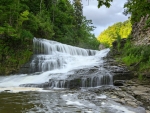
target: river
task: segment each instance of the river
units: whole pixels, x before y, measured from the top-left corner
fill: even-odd
[[[106,49],[99,51],[79,48],[57,42],[44,39],[39,39],[35,38],[33,39],[34,47],[34,55],[30,63],[28,71],[24,74],[19,74],[7,76],[0,76],[0,113],[145,113],[142,108],[134,108],[129,106],[123,105],[114,101],[102,92],[100,93],[96,93],[92,91],[98,89],[103,90],[103,88],[114,88],[113,83],[113,76],[108,70],[104,68],[103,64],[104,62],[103,57],[105,57],[110,50]]]

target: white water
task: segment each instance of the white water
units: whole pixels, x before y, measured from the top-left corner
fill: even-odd
[[[58,90],[58,88],[63,88],[66,79],[71,75],[79,76],[75,74],[75,70],[90,69],[94,67],[98,67],[99,69],[98,73],[91,74],[91,76],[85,75],[81,78],[82,82],[82,87],[93,87],[100,86],[102,81],[105,85],[109,85],[112,77],[108,70],[103,69],[103,60],[102,58],[106,56],[110,49],[105,49],[100,51],[90,50],[84,49],[63,44],[54,41],[50,41],[41,39],[33,39],[34,45],[35,56],[33,58],[31,62],[30,67],[32,74],[24,74],[5,76],[0,76],[0,91],[14,92],[18,94],[18,92],[33,91],[39,91],[40,93],[30,94],[24,98],[23,98],[21,94],[21,99],[23,99],[20,104],[25,104],[29,105],[29,103],[33,103],[34,107],[26,111],[30,113],[38,112],[51,113],[59,111],[71,113],[80,112],[85,113],[104,113],[105,111],[110,113],[145,113],[140,111],[136,112],[133,112],[137,110],[136,109],[122,106],[124,105],[116,103],[103,94],[99,95],[95,93],[90,92],[90,93],[78,90],[72,90],[66,91],[62,89]],[[45,90],[42,88],[24,87],[20,87],[20,85],[25,84],[39,84],[49,82],[50,79],[55,81],[54,90]],[[15,99],[19,96],[15,96],[11,101],[13,102],[12,105],[13,107],[15,100],[18,103]],[[58,83],[59,79],[62,87],[57,87]],[[9,104],[10,101],[9,98],[4,98],[4,99],[9,101],[5,102]],[[29,102],[25,100],[28,98]],[[86,84],[89,82],[91,84]],[[35,99],[36,100],[32,100],[32,98]],[[4,105],[3,107],[8,107]],[[17,109],[13,108],[14,109],[17,111]],[[1,108],[0,111],[1,113]],[[3,94],[2,97],[3,98]]]
[[[51,41],[43,39],[38,39],[34,38],[33,43],[34,41],[34,50],[36,55],[35,56],[31,63],[31,67],[30,65],[31,70],[29,71],[34,72],[43,72],[51,70],[60,69],[66,70],[67,71],[73,69],[77,67],[85,66],[94,65],[100,61],[99,58],[104,56],[108,53],[109,49],[100,52],[95,50],[90,50],[77,47],[74,47],[69,45],[63,44],[53,41]]]
[[[90,68],[94,66],[97,66],[102,65],[103,61],[102,59],[109,51],[109,49],[101,50],[102,51],[91,50],[84,49],[67,45],[52,41],[45,40],[39,39],[34,38],[34,48],[36,52],[35,53],[37,54],[33,59],[31,63],[31,68],[33,72],[41,72],[40,73],[14,75],[8,76],[0,76],[0,87],[17,87],[22,84],[37,84],[44,83],[49,81],[49,79],[55,79],[53,78],[64,80],[69,76],[67,75],[73,74],[75,69]],[[39,68],[37,70],[33,68],[36,66]],[[42,53],[41,55],[41,51],[45,51]],[[39,62],[35,62],[36,59]],[[59,62],[56,61],[59,60]],[[52,64],[53,66],[53,67],[51,66]],[[89,53],[90,50],[90,54]]]

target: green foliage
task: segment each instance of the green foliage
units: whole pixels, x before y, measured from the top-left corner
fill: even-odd
[[[131,39],[128,39],[124,47],[125,48],[123,48],[119,51],[122,53],[120,57],[121,57],[122,62],[126,64],[128,67],[129,65],[129,68],[134,70],[139,74],[138,76],[141,81],[143,79],[142,74],[144,72],[148,72],[150,69],[150,52],[149,50],[150,46],[136,46],[131,43]]]
[[[117,35],[117,39],[116,39],[118,43],[117,46],[117,50],[120,51],[121,45],[121,37],[118,33]]]
[[[33,36],[30,31],[28,31],[24,29],[21,31],[20,37],[22,40],[27,39],[32,39],[33,37]]]
[[[28,61],[32,54],[31,47],[28,43],[31,42],[27,40],[25,41],[23,42],[25,43],[20,43],[21,41],[21,39],[18,39],[14,41],[13,39],[7,40],[8,39],[3,40],[5,39],[0,39],[0,74],[8,74],[14,72],[14,70],[19,68],[22,64]]]
[[[100,44],[99,42],[94,35],[89,38],[87,39],[84,40],[86,41],[82,40],[81,40],[78,46],[84,48],[89,49],[93,48],[92,49],[98,50],[98,48]]]
[[[2,28],[1,26],[0,29],[0,35],[6,35],[12,37],[16,37],[17,36],[17,32],[16,29],[15,29],[10,25],[8,23],[4,23]]]
[[[111,6],[110,2],[114,1],[112,0],[97,0],[98,2],[98,8],[99,8],[104,5],[108,8]]]
[[[26,10],[19,15],[18,24],[20,26],[22,26],[22,23],[30,18],[28,18],[29,12],[30,11]]]
[[[39,0],[35,1],[25,0],[16,0],[12,1],[8,0],[9,2],[7,3],[3,1],[0,1],[0,15],[1,13],[0,22],[0,35],[6,38],[7,36],[8,38],[13,37],[15,41],[16,39],[14,38],[20,39],[24,42],[24,39],[32,39],[34,35],[36,37],[37,37],[50,39],[73,45],[80,45],[79,43],[86,41],[92,37],[91,31],[93,30],[93,26],[89,25],[92,24],[91,20],[87,20],[83,15],[81,0],[74,0],[73,4],[70,3],[69,0],[56,0],[58,1],[50,0],[44,0],[46,1]]]
[[[131,26],[130,20],[128,20],[126,21],[122,23],[123,22],[116,23],[113,25],[109,27],[100,34],[97,39],[101,42],[99,43],[105,44],[103,45],[108,45],[109,47],[112,46],[112,42],[113,42],[119,38],[127,38],[131,32],[132,27]]]
[[[81,0],[74,0],[73,4],[71,4],[69,0],[14,0],[1,0],[0,3],[0,59],[0,74],[4,73],[9,69],[12,67],[17,68],[27,61],[32,54],[31,50],[32,46],[32,40],[34,36],[38,38],[44,38],[57,41],[68,44],[82,47],[90,49],[98,49],[99,42],[97,41],[95,37],[91,32],[95,28],[92,26],[92,22],[91,20],[87,20],[83,15]],[[108,0],[106,1],[110,1],[112,0]]]
[[[51,24],[50,18],[47,14],[47,12],[43,11],[42,11],[36,15],[35,19],[37,27],[37,32],[36,30],[34,36],[41,37],[49,39],[51,39],[54,34],[53,27],[52,22]]]
[[[137,55],[136,56],[132,54],[130,54],[127,56],[122,58],[122,60],[125,64],[129,66],[132,65],[137,65],[135,64],[141,61],[141,57]]]
[[[129,36],[126,40],[126,42],[123,47],[121,44],[120,49],[119,46],[121,43],[118,42],[117,45],[118,43],[117,50],[116,48],[112,48],[113,52],[118,54],[115,55],[116,60],[119,62],[126,64],[131,71],[135,72],[135,75],[137,75],[137,77],[140,81],[145,80],[144,75],[143,77],[144,73],[149,73],[150,71],[150,50],[149,52],[150,46],[146,45],[139,45],[137,46],[132,43],[132,37]]]
[[[148,15],[146,14],[150,14],[150,9],[149,5],[150,7],[150,2],[147,0],[141,0],[143,1],[139,0],[129,0],[125,3],[124,8],[125,8],[124,13],[125,15],[130,14],[131,14],[131,23],[134,24],[135,22],[139,22],[141,18],[142,17]]]
[[[146,22],[145,28],[146,28],[150,27],[150,17]]]
[[[143,79],[144,79],[141,73],[140,75],[139,73],[138,78],[141,82]]]
[[[30,58],[33,53],[32,52],[28,50],[24,50],[23,52],[22,50],[21,57],[21,58],[18,63],[18,66],[22,66],[20,65],[27,63],[25,62],[29,61]]]

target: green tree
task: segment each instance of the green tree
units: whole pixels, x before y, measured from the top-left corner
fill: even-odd
[[[32,53],[32,40],[34,36],[38,38],[44,38],[53,40],[68,44],[82,47],[86,48],[90,48],[97,49],[99,43],[91,32],[94,28],[92,25],[92,21],[85,18],[82,13],[82,5],[80,0],[74,0],[74,4],[71,4],[69,0],[1,0],[0,3],[0,59],[0,74],[4,73],[7,71],[6,66],[11,70],[11,66],[13,65],[15,69],[19,68],[21,65],[29,60],[30,56]]]
[[[115,23],[114,25],[110,26],[99,35],[97,39],[101,42],[99,43],[101,43],[108,46],[112,46],[112,42],[114,42],[118,37],[119,36],[122,38],[127,38],[131,32],[132,29],[130,20],[128,20],[122,23],[122,22]]]
[[[75,23],[74,22],[75,27],[74,32],[75,32],[74,35],[75,33],[74,39],[75,37],[75,43],[78,44],[79,44],[79,38],[82,38],[81,29],[83,17],[83,13],[82,8],[83,8],[81,2],[81,0],[73,0],[74,15]]]
[[[110,2],[114,1],[112,0],[97,0],[98,2],[98,8],[99,8],[104,5],[109,8],[111,6]]]
[[[131,14],[131,23],[134,24],[135,22],[139,22],[142,16],[147,16],[145,15],[150,14],[150,9],[149,5],[150,7],[150,2],[147,0],[142,0],[144,1],[138,0],[129,0],[125,3],[124,8],[125,8],[124,13],[125,15],[130,14]]]

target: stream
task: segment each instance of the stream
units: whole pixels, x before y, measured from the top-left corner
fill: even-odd
[[[145,113],[144,108],[140,107],[135,108],[130,106],[120,104],[115,101],[103,92],[104,89],[115,88],[113,85],[113,76],[109,70],[104,66],[104,58],[110,50],[106,49],[99,51],[79,48],[53,41],[43,39],[33,38],[34,48],[34,54],[29,64],[27,69],[19,71],[23,74],[10,75],[8,76],[0,76],[0,113]],[[95,90],[101,90],[101,93],[96,93]]]

